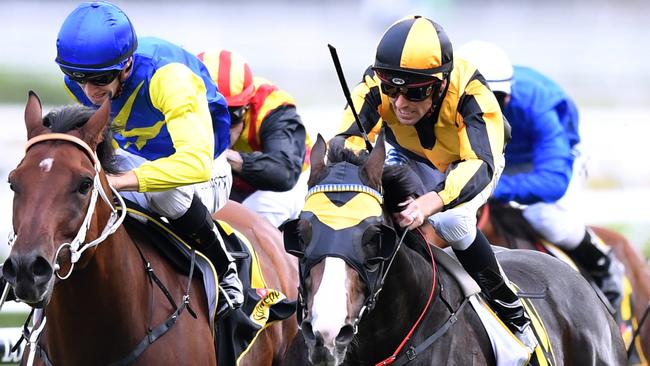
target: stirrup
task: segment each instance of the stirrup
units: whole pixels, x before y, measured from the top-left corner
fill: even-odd
[[[532,329],[532,326],[529,320],[529,322],[521,331],[517,331],[513,333],[518,340],[528,349],[530,353],[534,352],[539,343]]]
[[[241,304],[238,306],[232,301],[224,289],[220,284],[218,287],[220,292],[218,304],[217,305],[216,318],[225,318],[232,314],[235,310],[241,306]]]
[[[226,317],[234,311],[242,306],[244,301],[243,290],[243,285],[237,274],[237,270],[235,264],[231,263],[228,268],[220,279],[220,282],[218,287],[220,292],[219,300],[217,306],[217,317]],[[222,284],[227,283],[227,289]]]

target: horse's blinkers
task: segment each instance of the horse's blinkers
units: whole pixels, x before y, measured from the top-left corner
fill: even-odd
[[[299,259],[299,268],[300,282],[297,314],[298,324],[302,323],[303,318],[307,316],[305,281],[312,267],[327,257],[337,257],[342,259],[357,272],[367,286],[364,306],[369,312],[374,306],[375,298],[383,285],[383,278],[388,267],[387,263],[393,256],[397,247],[397,234],[393,228],[383,223],[383,218],[374,216],[368,217],[357,225],[349,228],[336,230],[321,222],[318,217],[311,212],[302,212],[299,219],[287,221],[281,228],[284,238],[285,250]],[[370,257],[362,250],[363,246],[354,244],[374,238],[372,231],[377,231],[379,241],[376,253]],[[312,234],[310,238],[303,238],[300,226],[309,228]],[[380,232],[375,229],[380,226]]]

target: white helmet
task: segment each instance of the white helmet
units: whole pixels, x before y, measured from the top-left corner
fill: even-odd
[[[503,49],[492,43],[481,41],[472,41],[463,45],[455,52],[457,56],[466,60],[475,65],[488,83],[490,88],[494,92],[500,91],[511,95],[511,87],[513,75],[513,67],[507,54]]]

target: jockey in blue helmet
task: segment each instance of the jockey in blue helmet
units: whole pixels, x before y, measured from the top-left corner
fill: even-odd
[[[79,102],[88,106],[98,106],[110,96],[113,138],[119,147],[116,158],[118,166],[125,173],[108,176],[109,182],[127,198],[167,218],[172,225],[192,239],[191,245],[211,258],[221,279],[220,287],[227,296],[221,296],[217,312],[224,315],[243,303],[242,287],[233,258],[227,250],[210,215],[226,205],[232,183],[230,166],[222,153],[229,145],[230,120],[226,103],[205,67],[197,57],[178,46],[157,38],[137,38],[133,25],[122,10],[107,2],[83,3],[70,13],[61,27],[57,40],[57,63],[65,75],[65,84],[71,95]]]

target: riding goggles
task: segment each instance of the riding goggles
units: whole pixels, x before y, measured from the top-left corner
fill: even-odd
[[[228,107],[228,109],[230,116],[231,121],[231,125],[235,125],[241,123],[247,110],[247,106],[242,106],[238,107]]]
[[[397,98],[399,95],[403,95],[408,101],[420,102],[430,97],[433,93],[434,89],[439,89],[436,87],[436,82],[427,82],[426,84],[420,85],[399,86],[385,82],[382,80],[380,84],[382,93],[386,95],[390,98]]]
[[[61,69],[65,75],[67,75],[69,79],[80,84],[84,84],[89,83],[98,86],[105,86],[113,82],[118,76],[122,70],[111,70],[91,73],[75,71],[69,70],[61,66]]]

